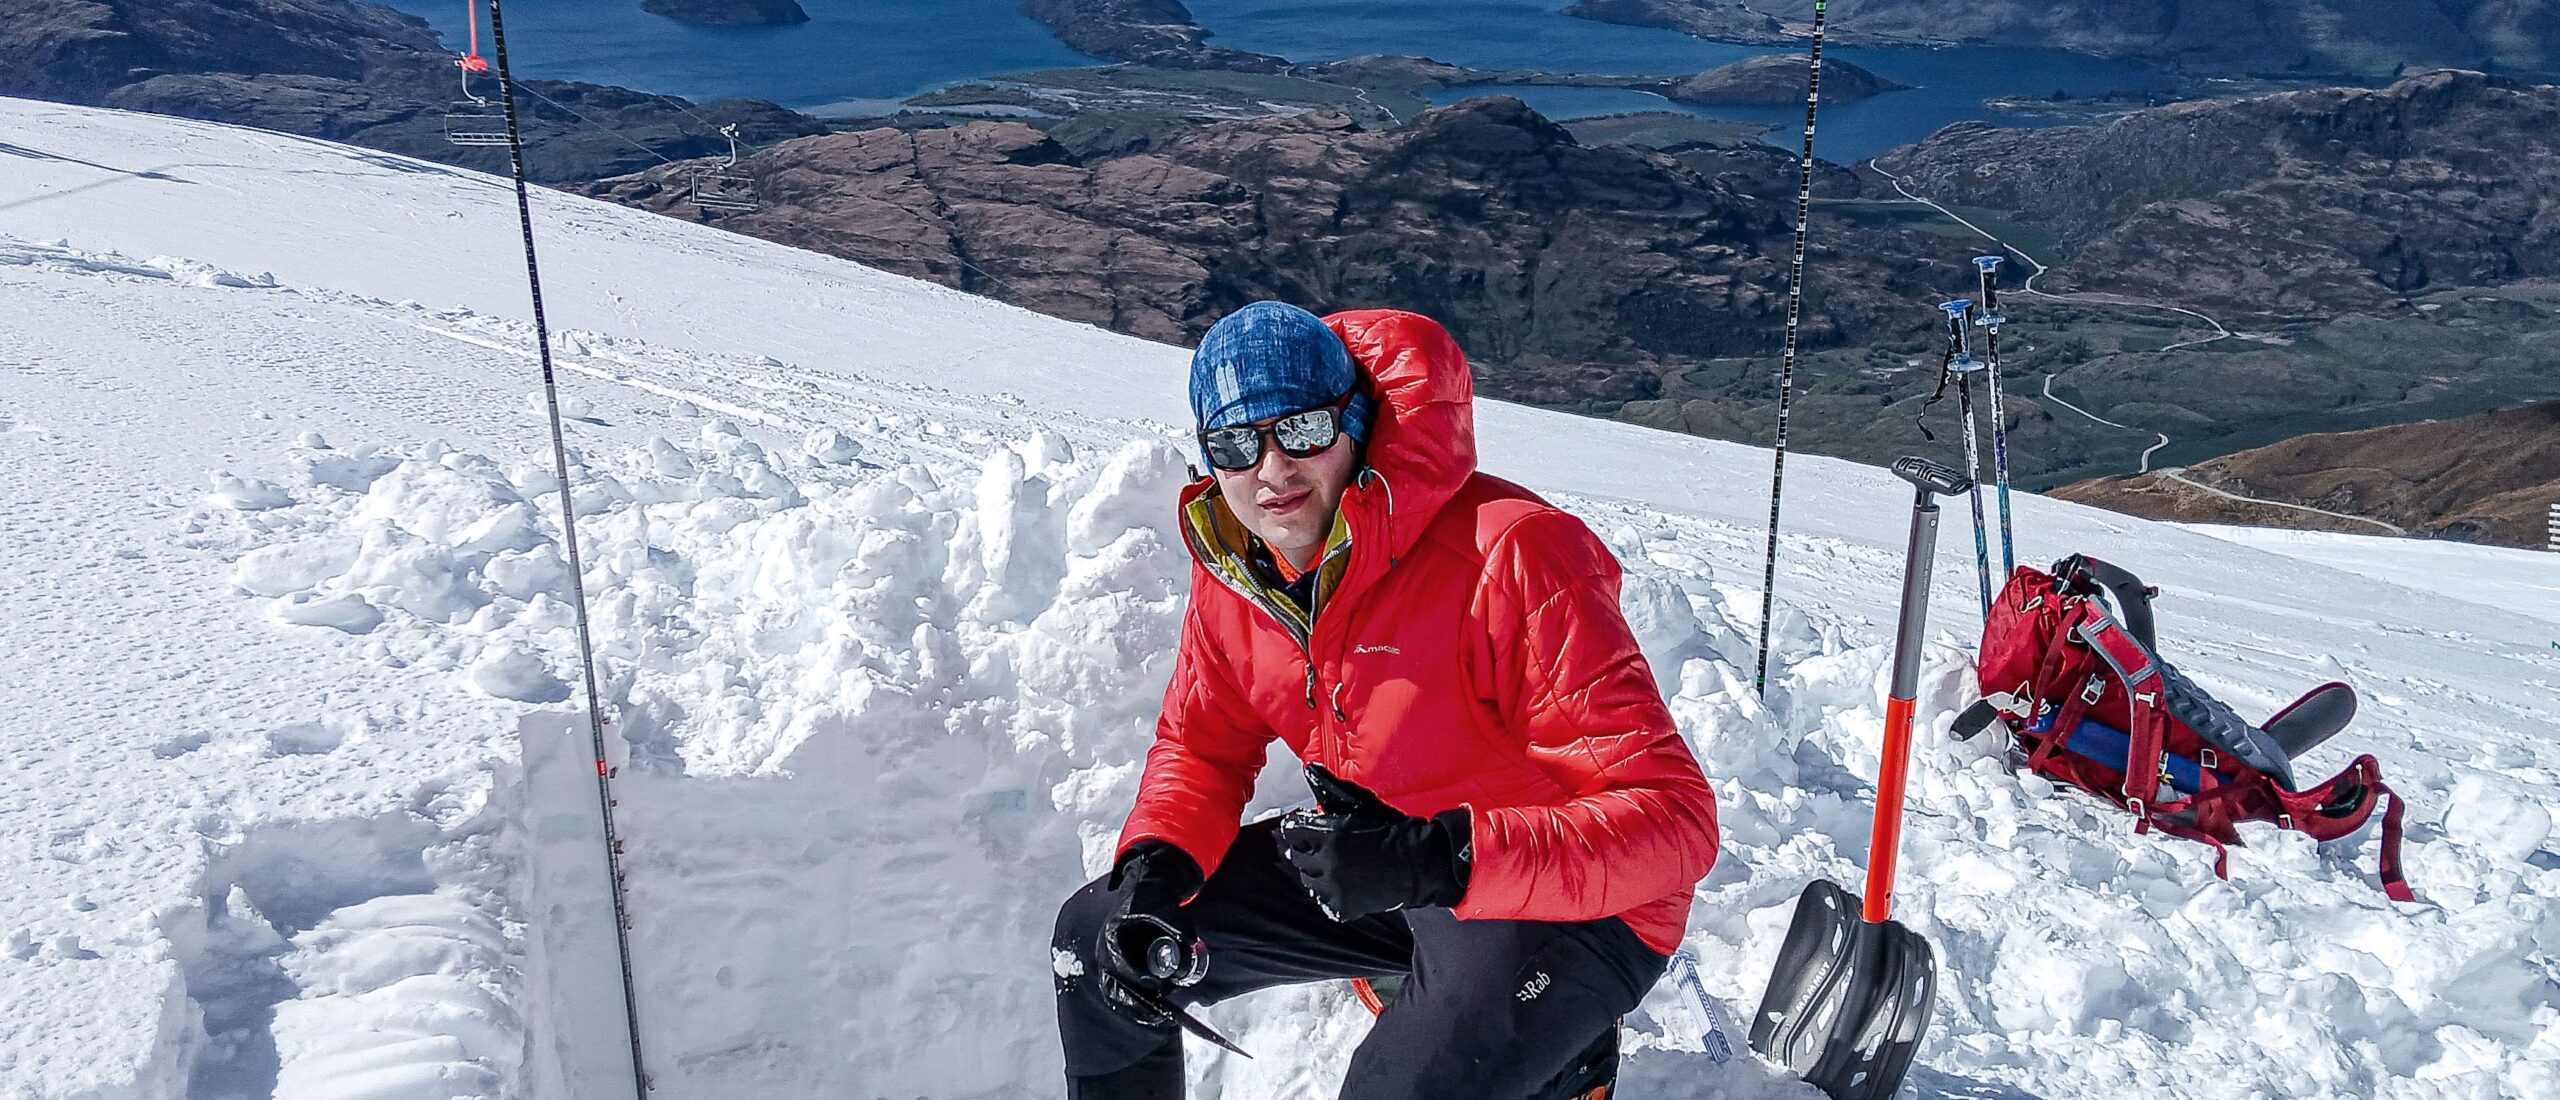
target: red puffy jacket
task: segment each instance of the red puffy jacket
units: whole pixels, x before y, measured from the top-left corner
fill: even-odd
[[[1620,567],[1583,523],[1520,487],[1475,471],[1470,369],[1441,326],[1416,314],[1381,309],[1329,316],[1381,403],[1362,472],[1342,496],[1336,539],[1319,568],[1313,624],[1243,566],[1244,531],[1206,478],[1183,493],[1183,527],[1196,559],[1177,661],[1121,848],[1150,837],[1177,845],[1212,873],[1234,837],[1272,737],[1415,816],[1469,808],[1474,859],[1460,919],[1586,920],[1619,914],[1648,945],[1667,954],[1679,944],[1694,888],[1718,853],[1713,793],[1673,722],[1619,607]]]

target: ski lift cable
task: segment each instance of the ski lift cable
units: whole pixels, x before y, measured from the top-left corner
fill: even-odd
[[[539,276],[519,120],[507,58],[500,0],[488,0],[500,87],[532,305],[534,324],[560,497],[562,529],[567,557],[595,767],[625,1014],[636,1098],[645,1100],[651,1088],[643,1052],[629,934],[630,922],[619,838],[615,825],[612,783],[615,769],[610,766],[577,528],[573,491]]]
[[[594,64],[610,71],[624,87],[639,88],[640,83],[627,68],[609,58],[601,49],[589,51],[581,55],[573,55],[573,60],[588,64]],[[717,130],[723,125],[694,110],[691,104],[681,96],[666,95],[655,97],[673,103],[683,112],[708,128]]]
[[[519,84],[515,86],[527,94],[576,118],[588,128],[615,138],[657,159],[667,165],[675,165],[679,162],[611,127],[598,122],[589,116],[567,105],[542,94],[530,87]]]
[[[615,60],[600,47],[568,55],[565,60],[581,64],[597,66],[609,72],[624,88],[637,88],[643,83],[627,68]],[[681,111],[707,128],[719,131],[724,125],[698,112],[683,96],[661,95],[653,97],[672,103]]]
[[[1800,167],[1800,175],[1781,368],[1778,423],[1775,446],[1757,661],[1754,691],[1765,698],[1779,533],[1780,508],[1792,392],[1792,376],[1798,355],[1802,297],[1810,205],[1814,171],[1814,142],[1819,99],[1819,79],[1827,17],[1827,0],[1816,0],[1808,72],[1808,90]]]

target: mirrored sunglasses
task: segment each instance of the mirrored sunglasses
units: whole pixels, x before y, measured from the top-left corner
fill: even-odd
[[[1350,394],[1330,405],[1290,414],[1267,426],[1242,425],[1201,432],[1199,437],[1210,463],[1220,470],[1235,471],[1250,469],[1260,462],[1266,438],[1277,443],[1283,454],[1295,459],[1309,458],[1332,447],[1343,437],[1341,418]]]

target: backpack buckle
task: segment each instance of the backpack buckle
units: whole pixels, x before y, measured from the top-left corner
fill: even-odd
[[[2277,816],[2277,820],[2281,828],[2288,831],[2295,831],[2294,817],[2288,812],[2280,812]]]
[[[2209,747],[2203,747],[2198,750],[2198,759],[2201,768],[2209,771],[2217,770],[2218,758],[2213,749]]]
[[[2093,674],[2080,693],[2080,699],[2085,704],[2093,706],[2098,702],[2104,692],[2105,682],[2102,676]]]

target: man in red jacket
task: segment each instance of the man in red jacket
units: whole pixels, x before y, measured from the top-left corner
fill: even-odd
[[[1196,563],[1175,669],[1114,869],[1063,905],[1052,946],[1069,1092],[1076,1100],[1172,1100],[1183,1095],[1181,1035],[1165,1012],[1275,985],[1355,976],[1403,981],[1348,1067],[1344,1099],[1522,1100],[1577,1093],[1615,1071],[1615,1025],[1661,975],[1718,846],[1712,792],[1672,720],[1619,608],[1619,565],[1580,521],[1520,487],[1475,471],[1470,369],[1442,327],[1410,312],[1358,311],[1323,318],[1267,301],[1227,316],[1206,334],[1192,365],[1191,397],[1210,476],[1183,492],[1179,519]],[[1274,737],[1303,760],[1318,805],[1246,827],[1239,821]]]

